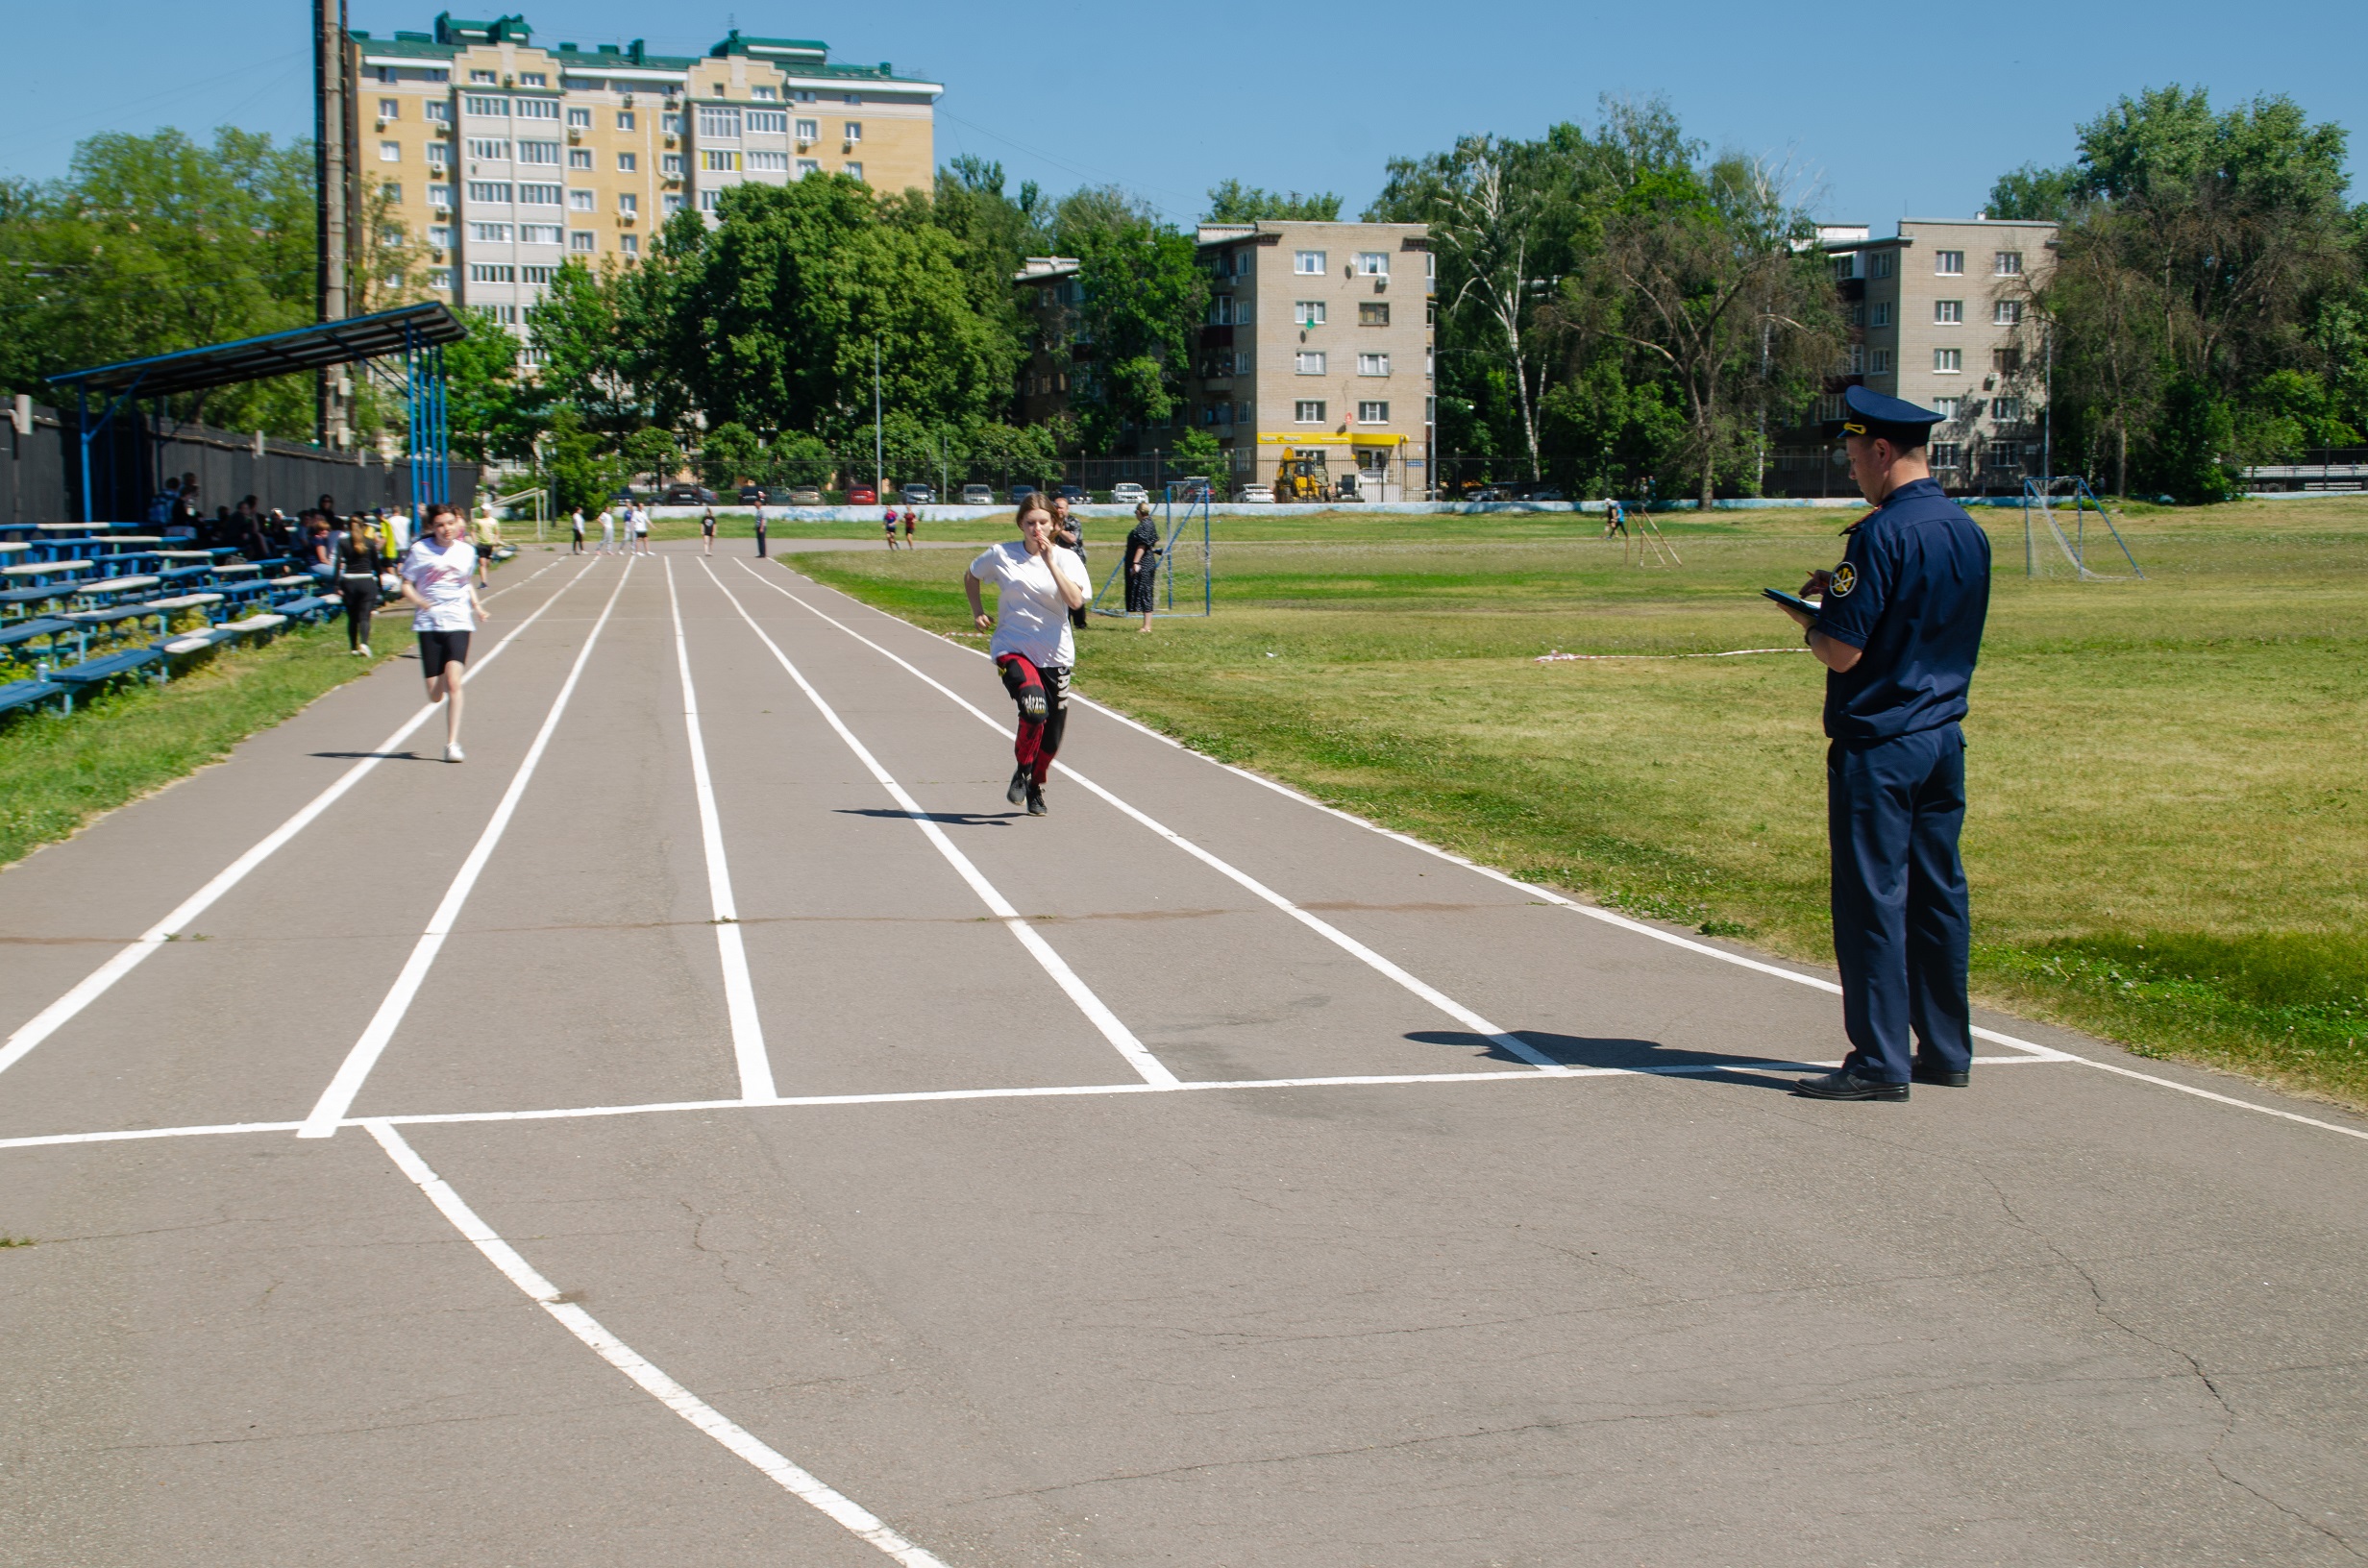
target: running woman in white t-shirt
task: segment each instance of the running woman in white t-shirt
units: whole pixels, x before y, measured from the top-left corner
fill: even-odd
[[[1021,539],[992,547],[971,563],[963,583],[976,627],[993,630],[990,651],[1020,712],[1014,749],[1017,765],[1007,791],[1007,799],[1038,817],[1047,814],[1043,789],[1065,731],[1068,685],[1075,654],[1069,613],[1086,604],[1092,589],[1074,553],[1051,543],[1051,515],[1044,506],[1031,504],[1020,516]],[[990,580],[998,585],[997,613],[990,619],[981,603],[981,584]]]
[[[400,571],[403,600],[418,608],[414,620],[429,702],[446,702],[448,739],[443,759],[453,764],[466,760],[459,740],[462,707],[462,689],[472,630],[489,618],[471,579],[477,564],[477,550],[460,537],[463,526],[459,513],[447,505],[430,509],[431,537],[415,542],[404,557]]]

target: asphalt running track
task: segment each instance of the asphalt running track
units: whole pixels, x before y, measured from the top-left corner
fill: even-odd
[[[1004,806],[1003,698],[983,659],[770,565],[677,547],[650,560],[528,558],[509,571],[469,688],[468,765],[444,767],[407,662],[352,683],[214,767],[0,874],[0,1232],[38,1241],[0,1252],[0,1563],[1270,1565],[2354,1563],[2368,1553],[2368,1379],[2361,1339],[2368,1123],[1995,1017],[1973,1088],[1889,1106],[1807,1104],[1782,1090],[1837,1051],[1837,1004],[1822,975],[1568,905],[1371,829],[1088,709],[1040,822]]]

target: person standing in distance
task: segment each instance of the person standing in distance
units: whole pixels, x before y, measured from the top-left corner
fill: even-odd
[[[1142,617],[1138,631],[1150,631],[1154,611],[1158,568],[1162,551],[1160,534],[1147,502],[1136,503],[1134,527],[1123,543],[1125,609]]]
[[[1055,495],[1051,500],[1052,537],[1055,544],[1074,552],[1081,576],[1090,583],[1090,573],[1081,520],[1073,515],[1071,502],[1066,496]],[[1088,612],[1082,603],[1071,608],[1070,617],[1073,628],[1084,629],[1089,625]]]
[[[756,504],[754,512],[754,533],[757,558],[766,558],[768,551],[768,520],[765,506],[761,499]]]
[[[1821,1099],[1905,1101],[1912,1082],[1965,1088],[1971,1061],[1968,889],[1959,848],[1965,809],[1963,718],[1987,610],[1991,559],[1987,536],[1931,477],[1924,447],[1937,413],[1854,385],[1844,393],[1845,416],[1827,433],[1844,435],[1854,477],[1875,510],[1851,527],[1843,560],[1835,570],[1813,572],[1800,593],[1822,597],[1815,617],[1785,605],[1828,674],[1825,699],[1832,919],[1850,1052],[1837,1072],[1800,1082],[1795,1092]]]
[[[701,520],[703,543],[703,554],[711,556],[717,519],[711,502],[703,510]]]
[[[601,531],[601,543],[596,553],[604,555],[611,554],[614,545],[616,526],[613,503],[604,503],[598,519]]]
[[[571,518],[572,537],[571,554],[580,555],[584,553],[586,526],[581,506],[572,508]]]
[[[1091,586],[1073,553],[1052,539],[1052,514],[1033,499],[1020,511],[1020,540],[994,545],[972,562],[963,582],[975,627],[994,631],[989,650],[1020,713],[1014,749],[1017,764],[1005,798],[1035,816],[1047,815],[1043,788],[1066,729],[1068,685],[1075,655],[1070,615],[1087,602]],[[991,619],[981,604],[981,583],[998,583],[998,609]]]
[[[473,628],[490,619],[471,580],[476,567],[476,550],[462,538],[463,520],[454,507],[440,504],[430,509],[430,537],[415,541],[406,555],[400,572],[403,600],[416,607],[414,622],[429,702],[445,701],[447,712],[446,763],[465,761],[459,738],[462,711],[462,689]]]

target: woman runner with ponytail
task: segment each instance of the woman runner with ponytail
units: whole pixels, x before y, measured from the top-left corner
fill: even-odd
[[[1007,790],[1007,799],[1037,816],[1047,815],[1043,788],[1065,730],[1068,687],[1074,655],[1070,614],[1085,604],[1092,591],[1074,553],[1053,542],[1051,513],[1032,497],[1019,517],[1021,539],[991,547],[971,564],[963,583],[976,627],[993,630],[990,651],[1020,712],[1014,749],[1017,765]],[[998,584],[998,609],[991,619],[981,604],[981,583]]]

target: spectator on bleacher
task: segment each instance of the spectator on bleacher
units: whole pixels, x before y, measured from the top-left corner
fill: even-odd
[[[476,550],[462,538],[463,523],[458,511],[440,502],[430,509],[430,536],[414,542],[405,556],[400,573],[403,599],[418,608],[414,620],[429,702],[445,701],[447,712],[446,762],[465,761],[459,739],[464,681],[471,631],[488,618],[473,582]]]
[[[161,530],[170,525],[179,500],[180,479],[168,477],[162,490],[151,500],[146,516],[147,525]]]
[[[368,657],[372,617],[382,596],[381,575],[387,569],[387,558],[379,529],[371,520],[356,517],[347,530],[333,536],[337,541],[335,552],[336,585],[344,605],[349,634],[349,653]]]
[[[193,473],[185,473],[183,479],[172,524],[167,532],[178,532],[192,538],[197,536],[203,522],[203,515],[199,503],[199,487],[197,476]]]
[[[302,554],[304,569],[320,580],[325,587],[333,580],[334,573],[334,550],[330,518],[317,511],[310,511],[305,514],[306,534]]]

